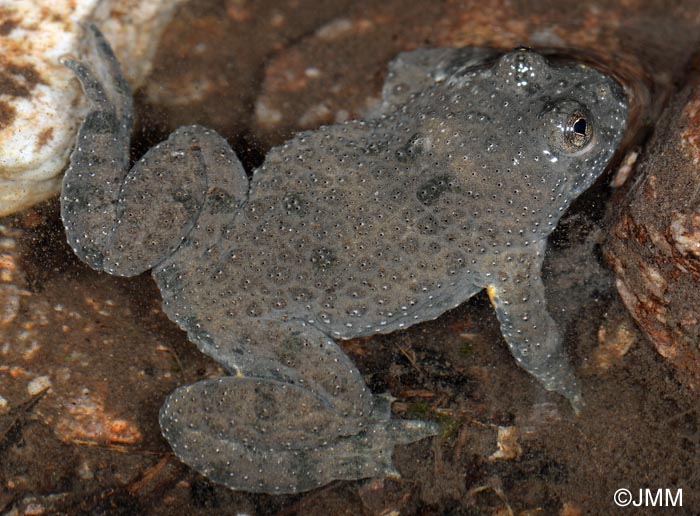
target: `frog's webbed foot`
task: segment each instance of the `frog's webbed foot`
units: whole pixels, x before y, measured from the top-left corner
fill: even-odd
[[[90,103],[90,110],[79,130],[77,143],[64,178],[61,200],[61,212],[68,240],[77,255],[93,268],[124,276],[132,276],[152,268],[172,254],[189,234],[196,223],[211,233],[220,234],[223,219],[229,220],[247,196],[248,180],[238,159],[225,141],[213,131],[197,126],[181,127],[165,141],[151,149],[129,170],[129,149],[133,110],[131,93],[109,44],[95,26],[88,26],[92,36],[92,52],[85,62],[68,59],[62,61],[76,74]]]
[[[538,379],[547,390],[558,392],[568,399],[577,413],[582,408],[583,402],[577,380],[570,365],[556,324],[546,310],[544,286],[541,279],[541,268],[544,254],[536,253],[520,254],[494,275],[494,282],[486,287],[500,323],[502,333],[518,365]]]
[[[129,86],[122,75],[117,61],[108,43],[96,27],[91,25],[86,28],[92,35],[86,62],[63,58],[62,63],[73,71],[80,82],[90,105],[89,111],[79,130],[76,146],[71,156],[71,162],[64,178],[61,199],[62,216],[68,240],[78,256],[93,268],[101,269],[105,250],[115,219],[115,206],[121,185],[128,170],[129,160],[129,140],[133,122],[133,102]]]
[[[222,377],[179,388],[168,397],[161,411],[160,421],[163,432],[176,454],[186,463],[216,482],[240,490],[276,494],[301,492],[321,486],[338,479],[355,479],[398,475],[392,464],[391,455],[395,444],[412,442],[437,433],[431,424],[418,421],[375,419],[371,414],[366,417],[347,417],[334,408],[332,402],[300,386],[265,379],[236,377]]]
[[[161,411],[160,420],[163,433],[178,456],[186,463],[215,481],[234,489],[278,494],[299,492],[315,488],[337,479],[356,479],[396,475],[391,459],[393,446],[416,441],[436,433],[435,425],[423,421],[390,420],[390,398],[370,394],[358,371],[336,343],[316,329],[271,321],[258,332],[254,331],[235,344],[209,347],[200,341],[200,348],[224,363],[238,375],[206,380],[178,389],[169,396]]]

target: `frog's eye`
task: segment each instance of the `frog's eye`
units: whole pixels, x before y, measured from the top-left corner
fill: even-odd
[[[569,152],[574,152],[585,147],[591,141],[593,130],[592,122],[589,122],[588,115],[582,111],[574,111],[568,118],[564,131],[564,138],[570,149],[563,149]]]
[[[571,100],[563,100],[556,103],[547,104],[541,115],[543,126],[546,136],[554,150],[573,155],[585,152],[591,148],[591,143],[595,137],[595,125],[593,117],[587,109],[578,102]]]

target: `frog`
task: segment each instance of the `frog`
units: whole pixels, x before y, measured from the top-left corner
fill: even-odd
[[[249,175],[226,140],[215,131],[198,125],[182,126],[131,165],[129,152],[133,120],[133,97],[107,40],[92,26],[92,49],[85,58],[62,58],[78,79],[90,106],[82,125],[62,183],[61,214],[68,242],[79,259],[98,271],[129,277],[151,271],[162,295],[163,310],[201,351],[222,365],[228,374],[179,387],[168,396],[159,414],[160,429],[177,457],[213,481],[235,490],[273,494],[301,493],[336,481],[399,475],[392,461],[393,448],[434,436],[439,428],[431,421],[391,418],[392,395],[371,392],[358,368],[340,346],[344,340],[394,332],[436,318],[486,289],[505,341],[516,362],[546,390],[561,394],[578,411],[584,401],[560,332],[547,309],[541,271],[548,237],[569,205],[602,174],[620,142],[626,123],[627,102],[624,89],[614,78],[586,64],[554,61],[524,46],[507,51],[477,47],[419,49],[401,53],[391,62],[380,102],[365,118],[300,132],[267,153],[263,163]]]

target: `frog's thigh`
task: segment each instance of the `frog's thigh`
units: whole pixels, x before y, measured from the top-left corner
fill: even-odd
[[[494,282],[486,287],[499,320],[502,333],[517,363],[541,382],[547,390],[555,391],[567,397],[575,407],[580,403],[580,394],[578,385],[564,350],[561,336],[555,323],[546,310],[544,287],[540,274],[542,260],[539,255],[527,255],[522,257],[517,269],[510,267],[498,273]]]
[[[216,481],[235,489],[272,493],[299,492],[323,485],[335,479],[353,479],[394,474],[391,457],[394,445],[414,442],[437,432],[429,422],[390,420],[390,397],[371,395],[358,371],[336,342],[318,329],[299,321],[290,322],[251,320],[244,317],[240,321],[239,335],[235,338],[211,334],[190,334],[200,349],[227,367],[235,376],[207,380],[178,389],[167,399],[160,416],[162,430],[177,455],[186,463]]]
[[[194,234],[191,238],[197,241],[208,238],[204,245],[213,245],[221,235],[223,226],[233,219],[247,196],[248,180],[240,162],[226,141],[213,130],[198,126],[185,126],[179,128],[165,141],[152,148],[135,164],[122,185],[117,204],[117,219],[109,246],[110,250],[104,269],[114,274],[133,275],[155,267],[175,252],[196,225],[200,230],[199,235]]]
[[[169,396],[161,411],[160,420],[163,433],[177,455],[186,463],[215,481],[234,489],[270,493],[290,493],[303,491],[324,485],[336,479],[355,479],[394,474],[391,457],[394,444],[409,435],[415,440],[435,433],[430,426],[415,421],[415,429],[408,426],[411,422],[404,422],[399,433],[394,428],[396,422],[383,422],[359,418],[346,418],[336,412],[326,400],[299,386],[256,378],[225,377],[203,381],[180,388]]]
[[[196,134],[192,134],[187,128],[180,128],[165,141],[152,148],[135,164],[123,182],[117,204],[117,216],[105,261],[104,269],[113,274],[131,276],[152,268],[172,254],[193,227],[204,204],[207,189],[205,164],[198,150]]]
[[[302,322],[289,322],[248,319],[243,316],[236,335],[213,335],[208,339],[195,339],[200,349],[237,375],[297,384],[328,400],[340,414],[367,418],[374,409],[373,397],[358,370],[336,341],[314,327]]]

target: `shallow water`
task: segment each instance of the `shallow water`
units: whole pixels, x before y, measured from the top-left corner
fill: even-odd
[[[700,512],[700,467],[696,459],[700,438],[697,399],[678,379],[673,370],[636,329],[614,291],[613,276],[599,253],[609,225],[610,172],[572,206],[551,238],[545,268],[548,304],[564,334],[587,403],[578,417],[558,395],[548,393],[513,362],[484,293],[437,319],[388,336],[348,341],[344,346],[373,391],[395,395],[394,417],[428,417],[442,424],[441,436],[397,449],[394,458],[403,478],[335,483],[306,494],[278,497],[237,493],[215,485],[178,462],[160,435],[156,417],[164,396],[178,386],[223,373],[220,366],[199,353],[160,310],[160,295],[149,275],[127,280],[96,273],[77,261],[66,244],[55,200],[2,220],[0,312],[0,514],[140,514],[388,514],[393,508],[403,514],[582,514],[616,514],[613,494],[619,489],[683,489],[683,513]],[[398,50],[433,44],[486,44],[505,48],[521,43],[577,47],[555,53],[590,62],[617,76],[633,99],[624,148],[642,147],[669,96],[683,83],[684,69],[697,43],[700,8],[690,3],[667,8],[660,2],[639,2],[629,12],[612,2],[578,7],[577,18],[557,11],[551,2],[530,2],[443,5],[429,2],[388,2],[379,8],[368,2],[335,2],[316,10],[310,2],[205,2],[184,6],[165,37],[153,75],[138,97],[139,123],[132,147],[137,156],[182,123],[203,123],[224,132],[251,171],[269,147],[297,129],[367,112],[377,100],[386,63]],[[262,100],[282,117],[272,125],[259,111]],[[295,74],[312,66],[321,71],[321,79]],[[500,440],[505,458],[495,458],[501,428]],[[196,87],[186,81],[197,76]]]

